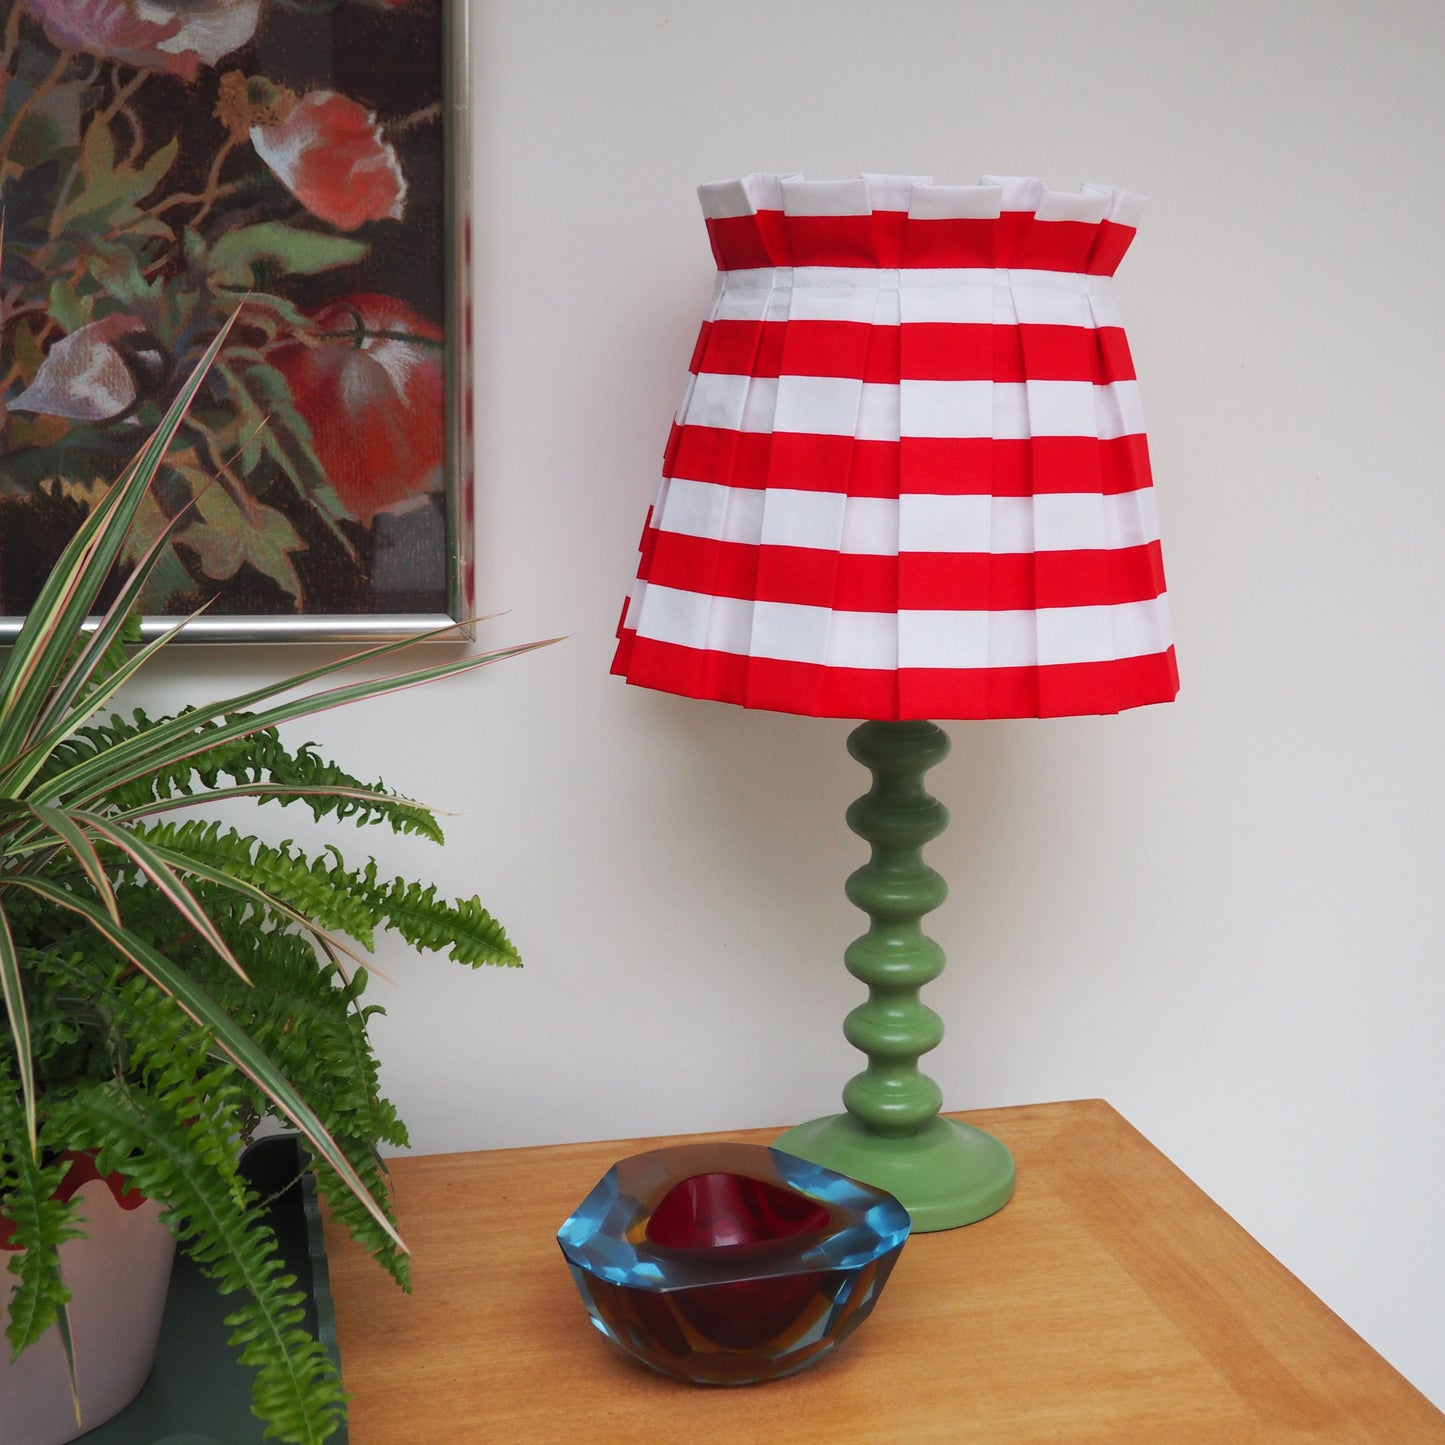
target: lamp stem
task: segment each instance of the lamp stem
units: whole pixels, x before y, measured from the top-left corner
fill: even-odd
[[[981,1130],[940,1116],[941,1090],[918,1068],[918,1059],[942,1041],[943,1021],[920,1000],[920,988],[943,972],[944,951],[921,931],[921,918],[944,901],[948,890],[942,877],[922,860],[922,846],[945,831],[948,811],[925,790],[924,773],[948,754],[948,736],[931,721],[865,722],[848,737],[849,752],[873,774],[872,788],[847,809],[848,826],[871,844],[871,860],[848,878],[847,897],[869,915],[870,929],[846,949],[848,971],[869,987],[869,998],[846,1016],[844,1035],[869,1058],[867,1067],[844,1086],[845,1113],[815,1120],[789,1130],[775,1142],[779,1148],[890,1191],[909,1209],[916,1232],[951,1228],[984,1218],[1005,1205],[1013,1193],[1014,1164],[1005,1146]]]
[[[873,787],[846,810],[847,826],[871,845],[871,859],[846,880],[846,897],[870,917],[870,930],[851,944],[844,955],[848,971],[869,987],[869,1000],[849,1012],[843,1028],[848,1041],[869,1057],[868,1067],[845,1085],[842,1099],[849,1112],[876,1135],[905,1138],[915,1133],[942,1108],[941,1089],[918,1068],[918,1057],[938,1046],[944,1034],[942,1018],[920,1001],[920,988],[938,977],[946,963],[942,949],[922,932],[921,919],[944,902],[948,888],[942,877],[922,860],[922,846],[943,833],[949,820],[946,807],[926,791],[923,774],[949,753],[947,734],[931,722],[867,723],[855,729],[848,739],[848,752],[872,771]]]

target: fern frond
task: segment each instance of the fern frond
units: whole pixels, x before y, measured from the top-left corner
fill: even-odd
[[[351,1192],[325,1163],[315,1162],[313,1166],[318,1190],[334,1220],[341,1225],[384,1267],[403,1290],[410,1292],[412,1285],[409,1258],[397,1251],[391,1240],[377,1228],[371,1214],[360,1205]],[[349,1152],[352,1162],[378,1204],[391,1208],[391,1193],[389,1177],[380,1154],[362,1140],[346,1142],[355,1145],[356,1152]],[[370,1155],[368,1160],[359,1156],[363,1153]]]
[[[347,980],[335,964],[319,960],[310,941],[302,933],[235,927],[243,906],[231,894],[215,899],[200,895],[220,926],[236,939],[235,951],[250,980],[249,985],[193,942],[170,945],[175,962],[184,962],[196,980],[310,1102],[376,1207],[394,1224],[395,1216],[377,1144],[405,1147],[410,1139],[392,1104],[381,1093],[377,1060],[367,1035],[367,1025],[382,1009],[361,1003],[369,979],[364,968]],[[355,1193],[318,1159],[316,1170],[335,1218],[404,1286],[409,1282],[408,1260]],[[236,1072],[227,1080],[233,1097],[243,1096],[245,1106],[232,1112],[257,1116],[276,1112],[263,1089]],[[134,914],[129,896],[122,894],[130,925],[157,945],[172,923],[161,906]],[[137,902],[156,903],[151,889],[137,887]],[[133,978],[124,987],[139,986]]]
[[[242,737],[217,736],[245,713],[209,719],[189,708],[172,717],[151,718],[139,708],[127,718],[118,715],[80,727],[56,748],[35,781],[40,787],[125,743],[138,741],[157,728],[190,718],[194,737],[204,744],[194,754],[175,761],[156,764],[142,776],[108,790],[107,801],[117,812],[138,812],[179,799],[210,799],[217,794],[249,797],[286,806],[298,802],[319,819],[330,816],[359,825],[387,824],[398,835],[416,835],[441,844],[445,837],[433,813],[423,805],[394,792],[381,779],[369,784],[323,758],[309,741],[293,749],[282,743],[274,726]]]
[[[435,885],[424,886],[398,877],[381,883],[373,860],[360,870],[348,869],[339,851],[329,844],[320,855],[309,859],[293,844],[268,845],[211,822],[194,821],[135,826],[135,830],[182,868],[187,857],[262,889],[326,929],[342,930],[369,948],[373,946],[375,928],[386,924],[415,947],[447,954],[452,960],[470,965],[520,966],[520,955],[500,923],[482,906],[479,897],[449,901],[439,896]]]
[[[211,1031],[220,1050],[265,1093],[280,1116],[289,1118],[308,1141],[348,1183],[354,1172],[312,1107],[238,1023],[196,981],[195,977],[134,932],[113,925],[107,915],[93,903],[75,896],[41,878],[29,876],[16,880],[29,890],[84,919],[95,933],[163,990],[183,1012]],[[394,1224],[379,1210],[375,1211],[378,1224],[394,1234]],[[353,1183],[362,1204],[372,1204],[358,1178]]]
[[[377,1145],[407,1146],[410,1137],[391,1103],[381,1094],[378,1067],[366,1031],[369,1020],[383,1010],[358,1004],[368,978],[364,969],[344,983],[334,965],[317,970],[314,959],[295,957],[280,967],[281,951],[269,946],[254,962],[253,986],[244,998],[226,1000],[234,1011],[245,1011],[246,1027],[267,1049],[274,1061],[303,1087],[371,1197],[388,1216],[393,1216],[389,1184]],[[405,1287],[409,1288],[409,1263],[374,1217],[323,1161],[315,1162],[318,1184],[334,1216]],[[345,1012],[338,1011],[336,994],[348,1001]]]
[[[10,1297],[6,1336],[11,1346],[12,1360],[50,1328],[70,1296],[60,1277],[58,1250],[63,1242],[82,1233],[75,1222],[78,1205],[72,1200],[60,1201],[55,1197],[68,1167],[65,1163],[45,1164],[31,1154],[24,1111],[20,1104],[12,1056],[5,1050],[0,1051],[0,1194],[11,1229],[8,1243],[16,1252],[9,1255],[7,1270],[17,1279]]]
[[[357,896],[352,887],[353,877],[336,850],[329,846],[312,859],[289,841],[273,846],[209,820],[188,820],[182,823],[132,824],[130,830],[158,848],[178,867],[184,868],[188,860],[262,890],[325,929],[340,929],[370,948],[378,915],[367,899]]]
[[[155,724],[141,709],[136,709],[129,719],[118,714],[79,727],[67,738],[55,746],[43,768],[36,774],[35,785],[42,791],[51,779],[102,755],[109,749],[140,735]],[[155,779],[129,784],[109,795],[114,806],[123,808],[137,806],[157,796],[170,796],[182,790],[190,769],[177,769],[172,772],[158,770]]]
[[[486,965],[521,966],[520,954],[496,919],[482,905],[478,896],[449,903],[437,896],[436,885],[422,886],[398,877],[378,893],[388,923],[412,945],[435,951],[447,950],[451,960],[475,966]]]
[[[252,981],[248,988],[216,971],[204,981],[219,1002],[311,1100],[334,1134],[401,1146],[408,1143],[406,1133],[390,1104],[380,1096],[378,1065],[366,1033],[370,1019],[383,1011],[377,1007],[362,1007],[358,1001],[368,979],[364,968],[347,982],[334,963],[320,963],[306,938],[295,933],[251,933],[237,948]]]
[[[145,981],[131,977],[114,995],[116,1021],[131,1043],[132,1076],[81,1089],[57,1111],[55,1126],[81,1147],[96,1149],[99,1169],[120,1174],[136,1189],[167,1204],[162,1217],[191,1259],[224,1295],[243,1290],[247,1300],[226,1318],[242,1361],[258,1369],[252,1404],[277,1438],[293,1442],[320,1442],[334,1431],[344,1412],[344,1396],[329,1357],[304,1328],[304,1297],[282,1268],[276,1245],[259,1206],[237,1172],[233,1139],[234,1117],[242,1098],[229,1066],[215,1062],[208,1032],[191,1024]]]
[[[317,819],[328,816],[358,824],[387,824],[397,835],[419,835],[439,844],[445,840],[441,829],[429,808],[395,793],[380,780],[368,784],[322,757],[310,741],[290,750],[281,744],[274,727],[252,736],[256,747],[248,760],[250,771],[245,775],[226,769],[238,784],[263,783],[299,790],[295,793],[259,794],[260,801],[276,801],[283,807],[300,800]]]

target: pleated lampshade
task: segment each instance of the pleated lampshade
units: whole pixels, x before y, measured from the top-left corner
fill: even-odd
[[[1089,185],[1077,193],[1052,192],[1036,179],[986,176],[980,186],[936,186],[925,178],[873,175],[828,183],[763,173],[698,191],[719,273],[665,453],[661,484],[645,525],[636,580],[623,615],[613,670],[633,683],[697,698],[810,715],[894,721],[1109,713],[1174,698],[1178,685],[1149,460],[1135,373],[1114,297],[1113,274],[1133,239],[1144,198],[1120,189]]]

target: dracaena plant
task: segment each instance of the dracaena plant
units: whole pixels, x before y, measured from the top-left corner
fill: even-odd
[[[305,1137],[329,1208],[404,1285],[408,1276],[377,1146],[405,1144],[403,1124],[380,1092],[362,996],[368,973],[355,949],[383,927],[468,965],[517,963],[515,948],[478,900],[446,901],[432,888],[346,865],[331,846],[313,855],[192,816],[198,803],[242,797],[441,840],[427,808],[342,772],[308,745],[287,746],[277,726],[322,710],[477,667],[525,648],[442,662],[356,683],[326,681],[349,664],[375,661],[409,644],[391,642],[252,691],[161,718],[108,715],[115,697],[175,634],[141,644],[129,616],[163,543],[159,538],[122,577],[98,622],[92,616],[137,511],[210,361],[226,343],[223,329],[155,432],[79,528],[34,604],[0,671],[0,967],[5,1025],[0,1028],[0,1210],[11,1225],[9,1346],[18,1355],[54,1323],[70,1339],[56,1249],[76,1228],[72,1203],[58,1199],[68,1151],[94,1151],[99,1165],[163,1204],[165,1222],[201,1270],[244,1301],[228,1318],[241,1361],[256,1367],[255,1411],[280,1439],[323,1440],[344,1416],[343,1394],[325,1352],[301,1327],[300,1300],[237,1170],[238,1145],[264,1116],[280,1117]]]

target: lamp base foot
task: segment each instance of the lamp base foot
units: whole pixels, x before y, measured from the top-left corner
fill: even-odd
[[[998,1211],[1011,1199],[1014,1190],[1015,1168],[1011,1154],[1001,1142],[983,1131],[955,1120],[935,1116],[914,1135],[899,1138],[876,1135],[847,1113],[816,1119],[790,1129],[775,1140],[773,1147],[891,1192],[910,1213],[914,1232],[931,1232],[969,1225]]]

